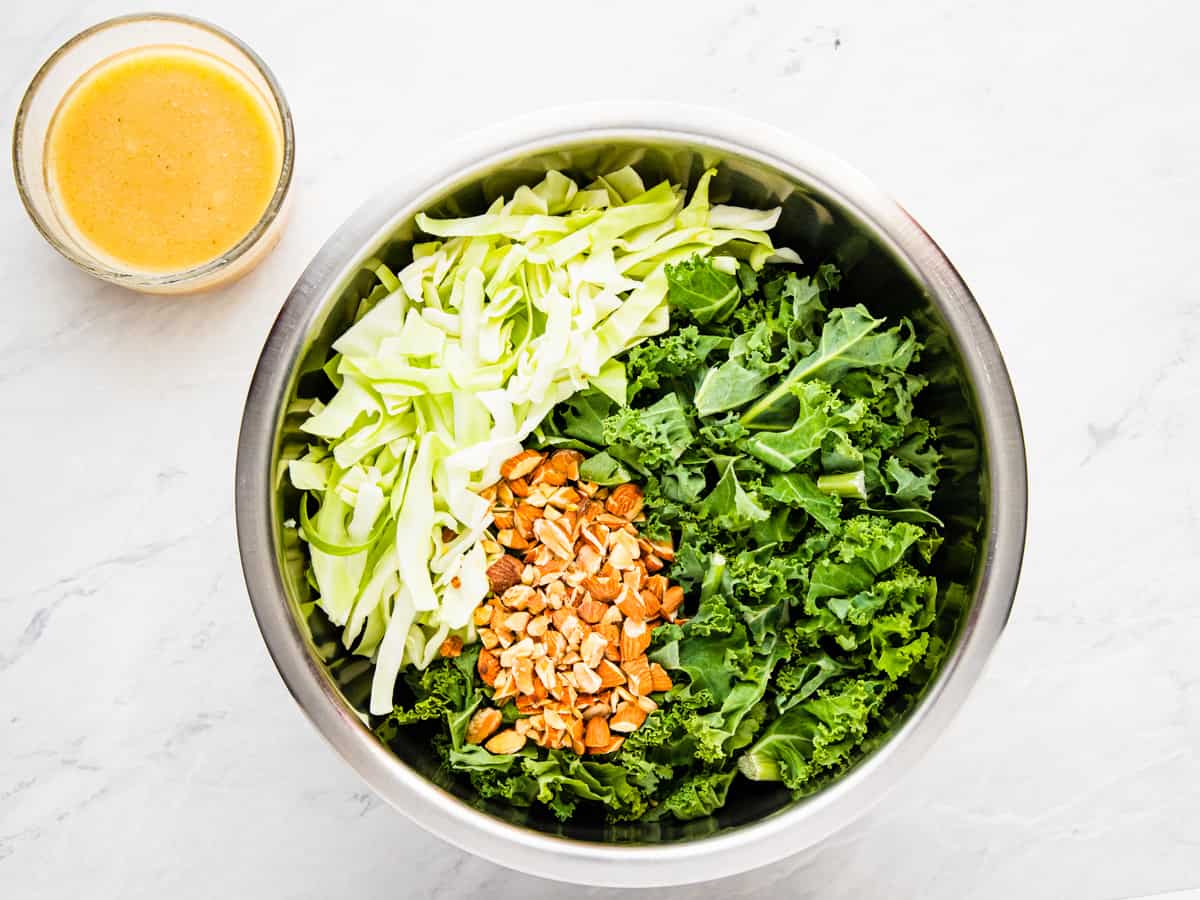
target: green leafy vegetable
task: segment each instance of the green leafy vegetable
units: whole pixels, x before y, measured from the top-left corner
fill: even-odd
[[[710,205],[706,175],[685,206],[669,186],[646,189],[626,169],[590,187],[612,205],[557,213],[551,199],[495,209],[431,232],[511,241],[531,234],[550,259],[575,260],[598,241],[612,255],[590,256],[578,268],[641,281],[600,329],[602,347],[615,351],[570,393],[548,388],[528,440],[541,447],[572,447],[585,453],[580,476],[603,486],[638,480],[645,490],[645,533],[675,544],[669,577],[687,590],[676,620],[654,628],[648,657],[668,671],[674,687],[654,697],[657,707],[615,752],[598,759],[527,746],[514,755],[497,756],[463,742],[466,724],[486,693],[468,665],[443,661],[403,678],[411,697],[377,726],[385,739],[423,723],[437,724],[446,768],[469,779],[484,800],[544,808],[560,819],[601,812],[612,822],[705,819],[751,781],[778,782],[797,796],[813,793],[862,758],[915,701],[935,672],[968,596],[964,586],[933,577],[943,538],[943,518],[932,510],[945,472],[979,464],[973,435],[936,426],[921,415],[921,393],[932,380],[919,369],[924,348],[913,326],[840,301],[840,274],[827,265],[802,273],[792,255],[771,250],[752,230],[773,225],[774,215]],[[377,481],[415,492],[417,514],[427,515],[423,426],[447,419],[440,401],[395,400],[351,387],[345,401],[314,411],[320,430],[378,428],[374,416],[415,416],[417,424],[390,444]],[[357,552],[374,526],[373,476],[352,480],[320,449],[292,464],[294,481],[326,496],[320,512],[303,526],[338,552]],[[535,301],[532,319],[515,300],[510,342],[552,326],[552,311]],[[395,585],[394,616],[422,617],[421,578]],[[378,563],[372,553],[335,557],[367,576]],[[403,384],[435,384],[439,375],[397,370]],[[540,187],[546,198],[565,197],[571,189],[558,180]],[[351,588],[329,579],[343,603],[358,609]],[[394,663],[388,630],[377,655]],[[371,431],[356,440],[365,447],[377,439]],[[665,302],[670,320],[656,319]],[[714,244],[711,232],[730,230]]]

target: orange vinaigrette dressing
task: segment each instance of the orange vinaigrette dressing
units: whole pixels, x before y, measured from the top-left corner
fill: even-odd
[[[47,186],[61,215],[80,242],[99,258],[115,266],[148,273],[180,272],[218,258],[248,234],[266,211],[280,178],[283,148],[278,120],[263,93],[233,66],[208,53],[176,45],[154,45],[123,52],[100,63],[77,81],[60,102],[49,128],[45,158]]]

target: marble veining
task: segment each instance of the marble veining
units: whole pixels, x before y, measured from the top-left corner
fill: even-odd
[[[287,291],[330,231],[379,186],[404,175],[462,132],[547,105],[627,97],[725,106],[794,131],[847,157],[897,196],[943,246],[975,291],[1006,355],[1024,415],[1032,483],[1028,554],[1013,619],[977,689],[941,742],[872,814],[811,853],[720,883],[640,894],[662,898],[1111,898],[1195,896],[1200,884],[1200,519],[1195,447],[1200,440],[1200,298],[1195,277],[1200,145],[1195,8],[1166,0],[1129,4],[1051,2],[882,4],[843,0],[584,4],[573,2],[413,4],[297,0],[286,7],[212,0],[175,6],[228,27],[259,50],[280,77],[295,113],[299,154],[292,220],[277,251],[248,279],[211,297],[142,299],[87,279],[54,255],[27,222],[10,179],[0,179],[0,416],[6,445],[0,545],[0,897],[560,898],[562,886],[502,869],[440,842],[382,803],[328,749],[289,699],[260,641],[242,585],[232,518],[233,457],[242,401],[260,345]],[[48,1],[10,5],[0,37],[0,91],[10,112],[41,59],[79,28],[146,3]],[[606,47],[602,62],[561,49]],[[611,897],[614,891],[578,887],[572,897]]]

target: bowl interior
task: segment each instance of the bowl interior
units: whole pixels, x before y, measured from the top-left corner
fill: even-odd
[[[936,558],[939,586],[957,582],[973,597],[981,573],[987,470],[976,400],[953,334],[910,264],[879,229],[823,185],[787,175],[771,163],[719,146],[697,146],[694,140],[651,139],[580,140],[494,162],[485,172],[449,185],[423,207],[436,216],[480,214],[497,196],[509,196],[517,186],[537,183],[548,169],[558,169],[583,181],[631,164],[649,185],[664,179],[690,187],[707,167],[720,166],[710,188],[713,201],[761,208],[782,205],[782,216],[772,235],[776,244],[795,248],[809,266],[832,261],[844,272],[840,295],[846,303],[864,302],[874,313],[913,318],[927,345],[920,365],[931,382],[920,398],[920,412],[937,425],[950,457],[932,509],[946,522],[946,541]],[[392,747],[400,761],[469,804],[503,820],[546,833],[578,840],[637,843],[687,840],[732,829],[768,817],[795,803],[785,788],[736,779],[725,808],[717,815],[692,823],[670,822],[615,826],[580,816],[564,825],[547,814],[479,801],[468,784],[442,773],[427,735],[414,728]],[[345,703],[364,716],[370,689],[370,663],[347,653],[340,646],[339,635],[311,600],[311,590],[304,576],[305,552],[293,530],[282,523],[297,516],[297,494],[285,478],[277,478],[272,507],[276,548],[292,613],[311,637],[310,652],[327,666]],[[297,397],[326,396],[332,392],[320,368],[334,339],[347,327],[360,298],[374,286],[373,274],[361,269],[350,274],[322,303],[291,374],[273,454],[277,473],[280,461],[301,454],[309,438],[298,430],[303,414],[286,414],[287,402]],[[416,210],[403,211],[382,239],[362,249],[359,261],[376,256],[396,271],[410,261],[415,229],[411,216]],[[966,609],[947,609],[944,638],[953,643]],[[896,708],[890,712],[896,726],[913,710]]]

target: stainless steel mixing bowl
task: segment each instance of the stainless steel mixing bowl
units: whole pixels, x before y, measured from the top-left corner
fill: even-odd
[[[305,270],[269,334],[249,392],[239,441],[236,488],[237,524],[245,578],[264,639],[287,686],[321,733],[379,795],[424,827],[454,844],[503,865],[550,878],[609,885],[662,885],[708,879],[743,871],[813,846],[870,808],[923,753],[959,707],[978,675],[1007,618],[1016,588],[1024,542],[1027,490],[1024,449],[1015,398],[996,343],[968,288],[928,235],[896,204],[855,171],[793,137],[765,126],[704,109],[628,107],[550,113],[494,131],[442,160],[439,174],[386,191],[339,229]],[[630,162],[646,177],[690,184],[705,167],[720,164],[713,199],[760,207],[783,205],[775,238],[813,261],[834,261],[844,272],[842,295],[894,314],[912,315],[934,336],[925,363],[933,368],[926,413],[958,436],[957,458],[973,461],[938,490],[948,521],[947,545],[939,555],[946,576],[974,586],[946,660],[915,709],[895,724],[890,737],[833,785],[796,803],[779,786],[745,785],[719,815],[699,823],[607,827],[601,824],[563,826],[540,814],[482,803],[439,770],[428,743],[414,740],[394,751],[379,743],[363,720],[366,661],[345,657],[319,614],[313,612],[303,574],[303,550],[284,522],[295,515],[297,498],[279,472],[290,443],[304,441],[287,406],[298,391],[309,392],[330,343],[347,324],[361,285],[361,262],[372,255],[402,266],[413,237],[413,215],[423,210],[459,213],[481,211],[491,199],[556,167],[588,177]]]

